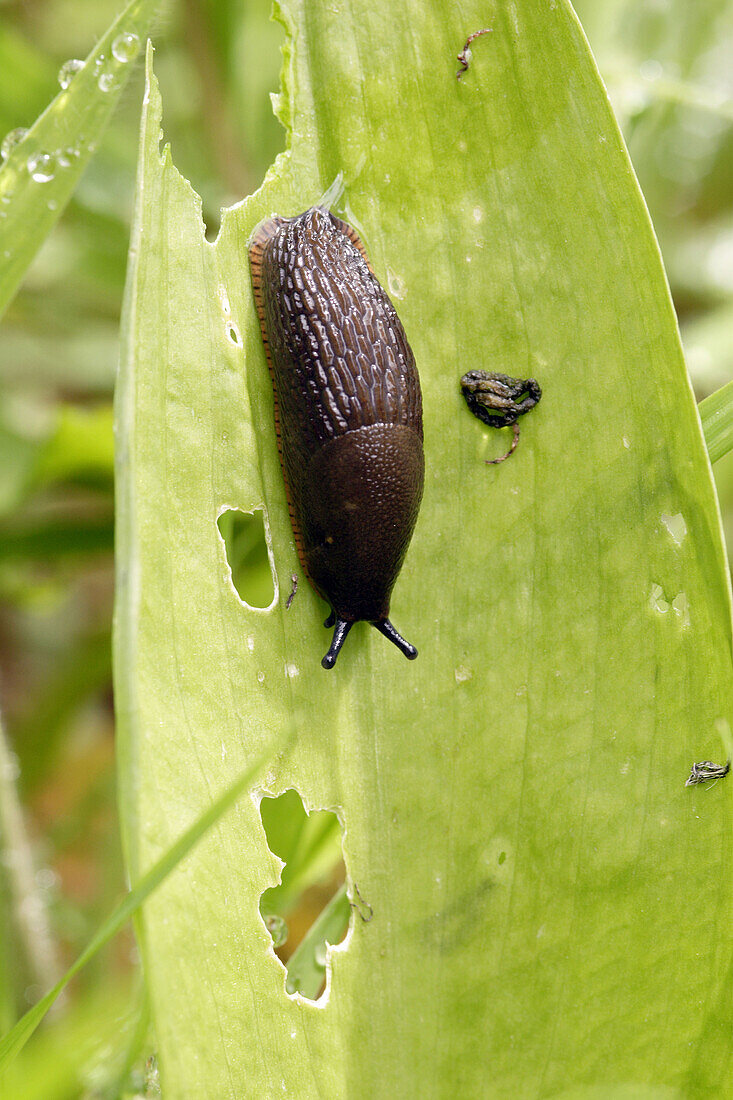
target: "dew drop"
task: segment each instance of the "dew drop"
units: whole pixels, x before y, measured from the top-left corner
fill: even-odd
[[[56,166],[56,160],[53,154],[45,152],[37,152],[27,159],[27,169],[33,180],[37,182],[50,182],[54,177]]]
[[[484,215],[484,211],[480,206],[476,206],[473,210],[473,216],[474,220],[477,224],[483,221]]]
[[[113,73],[106,71],[102,71],[99,75],[97,82],[100,91],[107,93],[109,91],[113,88],[115,81],[115,77]]]
[[[454,676],[457,684],[469,681],[473,676],[473,671],[465,666],[459,666],[454,669]]]
[[[285,668],[286,676],[291,679],[296,678],[299,674],[299,670],[298,666],[293,663],[288,663]]]
[[[3,160],[7,159],[12,151],[26,136],[28,132],[27,128],[18,127],[8,132],[0,145],[0,156]]]
[[[66,90],[70,85],[73,79],[74,75],[84,67],[84,61],[79,59],[70,59],[63,64],[58,74],[58,82],[62,90]]]
[[[139,39],[136,33],[130,32],[124,32],[115,38],[112,44],[112,56],[119,62],[124,64],[134,60],[139,51]]]
[[[67,147],[57,152],[57,162],[60,167],[65,168],[69,167],[74,159],[78,157],[79,154],[77,150],[72,147]]]
[[[259,671],[257,674],[257,679],[259,683],[263,683],[265,679],[265,675],[264,671]]]
[[[326,963],[326,944],[322,942],[316,946],[314,953],[314,960],[317,966],[325,969]]]

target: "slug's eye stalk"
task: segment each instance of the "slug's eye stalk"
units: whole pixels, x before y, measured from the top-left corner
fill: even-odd
[[[387,638],[410,660],[414,660],[418,655],[417,649],[404,639],[396,630],[389,620],[385,619],[373,623],[377,630]]]
[[[330,669],[334,667],[336,660],[346,638],[354,623],[337,617],[332,611],[324,624],[327,627],[335,626],[331,645],[327,653],[323,658],[321,663],[323,668]],[[372,625],[387,638],[410,660],[414,660],[418,655],[417,649],[404,639],[396,630],[389,620],[373,621]]]
[[[327,653],[323,658],[321,664],[324,669],[330,669],[334,667],[336,660],[346,638],[354,623],[338,618],[333,613],[326,622],[329,626],[334,624],[329,621],[333,615],[335,627],[331,645]]]

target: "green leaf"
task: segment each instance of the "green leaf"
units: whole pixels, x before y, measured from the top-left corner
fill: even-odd
[[[318,917],[287,963],[288,976],[286,986],[289,993],[297,992],[312,1000],[317,999],[324,983],[326,972],[326,944],[339,944],[346,932],[351,914],[350,904],[345,887],[341,887]]]
[[[699,410],[706,443],[711,462],[716,462],[733,448],[733,381],[711,394],[700,403]]]
[[[213,801],[140,879],[103,923],[87,946],[59,982],[26,1013],[0,1041],[0,1071],[5,1069],[25,1045],[63,990],[71,980],[96,953],[110,941],[170,874],[192,851],[209,829],[230,809],[249,786],[278,746],[274,745],[253,762],[221,795]]]
[[[619,133],[580,28],[567,3],[523,0],[491,10],[492,33],[474,43],[472,66],[458,84],[455,58],[468,33],[487,24],[480,3],[313,5],[290,0],[280,13],[288,32],[280,116],[289,126],[290,146],[256,195],[226,213],[216,245],[205,242],[198,198],[159,146],[161,99],[149,68],[118,396],[118,580],[116,680],[127,857],[135,881],[215,789],[291,722],[298,740],[267,778],[265,791],[299,790],[309,807],[337,809],[343,825],[348,891],[374,914],[331,959],[329,998],[322,1008],[288,996],[259,914],[259,897],[278,877],[253,795],[148,902],[140,929],[166,1096],[441,1096],[688,1097],[724,1094],[730,1087],[730,782],[685,789],[691,762],[720,756],[716,719],[731,717],[730,600],[716,499],[657,245]],[[268,214],[294,215],[315,203],[340,171],[347,189],[340,211],[361,231],[380,280],[390,288],[416,355],[423,383],[427,476],[422,515],[392,602],[392,619],[421,652],[410,664],[366,623],[356,625],[333,673],[322,671],[324,604],[303,584],[286,612],[295,555],[272,424],[272,395],[250,288],[246,240]],[[500,467],[485,466],[507,441],[469,415],[458,382],[469,367],[538,378],[545,396],[524,422],[518,452]],[[276,606],[259,611],[241,604],[231,586],[217,518],[223,508],[263,509],[278,581]]]
[[[95,150],[133,67],[132,63],[158,6],[157,0],[133,0],[110,27],[80,69],[30,128],[26,136],[13,148],[0,168],[0,240],[3,252],[0,256],[0,317],[14,295],[37,251],[62,213]]]

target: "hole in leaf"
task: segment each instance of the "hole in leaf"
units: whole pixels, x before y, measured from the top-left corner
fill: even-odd
[[[242,600],[251,607],[266,608],[272,604],[275,594],[272,571],[266,542],[263,511],[259,509],[249,513],[229,508],[218,517],[217,525],[225,546],[226,555],[235,589]]]
[[[260,898],[260,913],[272,937],[275,951],[287,970],[286,991],[316,1001],[324,991],[326,982],[326,945],[340,943],[347,934],[351,912],[344,885],[345,877],[340,823],[335,813],[322,809],[308,814],[297,791],[290,789],[278,797],[264,796],[260,803],[260,812],[270,850],[284,862],[280,885],[266,890]]]

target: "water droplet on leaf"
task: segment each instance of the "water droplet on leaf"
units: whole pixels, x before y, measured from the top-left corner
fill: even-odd
[[[24,139],[28,132],[27,128],[18,127],[8,132],[0,145],[0,156],[4,161],[8,157],[14,148]]]
[[[121,63],[127,63],[133,60],[137,56],[139,49],[139,38],[134,32],[124,32],[115,38],[112,44],[112,54],[117,61]]]
[[[41,151],[30,156],[27,161],[27,169],[33,180],[37,182],[50,182],[54,177],[56,169],[56,160],[53,154]]]
[[[79,155],[77,150],[71,147],[67,147],[57,153],[57,162],[60,167],[66,168],[70,166],[73,159],[75,159]]]
[[[84,67],[84,61],[79,59],[70,59],[63,64],[58,74],[58,81],[62,90],[66,90],[69,86],[75,74]]]

